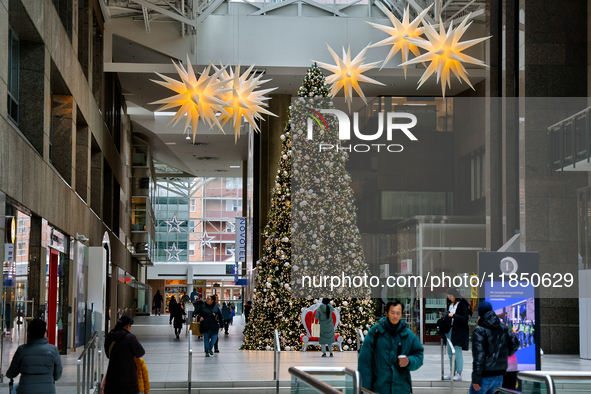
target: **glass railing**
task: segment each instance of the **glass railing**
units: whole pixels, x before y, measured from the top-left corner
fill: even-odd
[[[545,371],[529,371],[518,373],[518,378],[520,382],[520,391],[511,390],[499,388],[495,390],[495,393],[512,393],[535,394],[572,394],[591,393],[591,372]]]
[[[318,393],[331,394],[363,394],[373,394],[369,391],[361,389],[361,381],[359,372],[348,368],[336,367],[290,367],[288,372],[292,375],[291,386],[291,393],[296,394]]]

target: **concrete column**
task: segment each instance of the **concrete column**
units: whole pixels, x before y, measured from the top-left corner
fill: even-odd
[[[291,103],[291,96],[286,94],[278,94],[274,95],[270,95],[269,110],[278,117],[266,117],[261,127],[260,162],[260,211],[259,229],[254,229],[257,234],[262,233],[268,221],[267,215],[270,206],[271,196],[271,191],[275,184],[275,178],[279,164],[282,142],[280,137],[284,132],[289,118],[288,113],[289,107]],[[264,243],[263,237],[259,237],[259,250],[261,250]]]
[[[41,292],[41,277],[45,278],[45,253],[41,251],[42,217],[31,215],[31,222],[29,248],[29,262],[28,285],[28,300],[34,300],[33,318],[39,318],[41,315],[40,301],[42,297]]]

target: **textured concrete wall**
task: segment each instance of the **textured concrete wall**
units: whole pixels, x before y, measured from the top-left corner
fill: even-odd
[[[98,148],[109,165],[114,176],[122,186],[124,193],[129,196],[126,164],[117,151],[112,138],[104,127],[104,123],[89,83],[78,60],[77,32],[73,33],[71,41],[51,0],[21,0],[23,15],[27,19],[30,29],[41,38],[42,43],[32,45],[26,55],[31,56],[22,63],[22,69],[34,75],[21,84],[21,102],[31,102],[26,93],[35,93],[34,104],[38,106],[35,110],[25,112],[24,122],[32,123],[42,131],[32,135],[26,135],[7,119],[7,82],[8,0],[0,0],[0,190],[38,216],[47,219],[50,224],[70,235],[83,234],[90,239],[89,246],[100,246],[105,232],[109,234],[111,245],[111,261],[129,271],[136,271],[126,247],[105,227],[100,217],[100,208],[95,214],[75,192],[77,183],[100,201],[102,189],[101,164],[96,185],[88,181],[90,170],[90,140],[94,140]],[[57,151],[69,157],[69,164],[58,171],[50,164],[48,151],[51,122],[51,105],[50,86],[52,61],[63,78],[67,89],[71,94],[72,113],[63,128],[58,127],[58,135],[63,130],[63,137]],[[78,142],[75,124],[78,112],[84,123]],[[60,173],[67,173],[69,168],[71,186],[64,182]],[[68,14],[77,21],[77,13],[72,10]],[[120,235],[118,227],[115,234]]]

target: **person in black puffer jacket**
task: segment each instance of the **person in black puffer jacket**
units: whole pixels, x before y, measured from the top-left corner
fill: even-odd
[[[472,384],[470,388],[470,394],[492,394],[495,389],[502,386],[503,377],[508,367],[508,357],[512,356],[519,348],[519,339],[500,320],[492,309],[492,305],[488,302],[484,301],[479,305],[478,311],[479,315],[478,325],[474,330],[472,337],[473,369],[472,376]]]
[[[134,321],[128,316],[124,315],[118,321],[114,329],[108,333],[105,339],[105,345],[106,355],[109,360],[105,381],[104,394],[139,394],[139,389],[137,371],[137,367],[133,357],[141,358],[146,352],[135,336],[129,331]]]
[[[206,304],[202,307],[198,313],[198,321],[200,321],[200,330],[204,337],[204,348],[206,357],[209,357],[214,354],[212,349],[218,337],[218,329],[223,331],[223,325],[221,324],[223,320],[221,311],[219,307],[215,302],[215,296],[211,296],[206,299]]]
[[[55,381],[59,380],[62,374],[62,366],[60,356],[58,350],[54,345],[48,344],[48,340],[45,336],[46,330],[46,323],[39,319],[33,319],[28,326],[28,343],[18,347],[6,375],[8,378],[13,379],[19,374],[21,375],[20,381],[16,389],[17,394],[56,394]]]

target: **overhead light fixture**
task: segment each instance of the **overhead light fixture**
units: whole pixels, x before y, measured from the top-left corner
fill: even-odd
[[[186,140],[191,140],[191,139],[190,135],[187,135]]]
[[[154,116],[158,117],[159,116],[173,116],[177,113],[175,112],[154,112]]]
[[[240,166],[230,166],[230,168],[240,168]]]
[[[176,145],[176,142],[166,142],[168,143],[164,143],[167,145]]]
[[[219,172],[217,173],[223,172],[227,172],[227,170],[214,170],[214,172]]]
[[[199,160],[214,160],[217,158],[213,157],[198,157]]]

